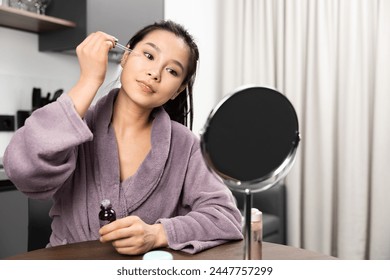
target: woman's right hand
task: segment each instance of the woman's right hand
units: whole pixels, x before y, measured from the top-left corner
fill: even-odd
[[[108,51],[115,46],[115,38],[112,36],[100,31],[95,33],[90,34],[76,49],[77,54],[80,66],[80,78],[76,85],[70,90],[68,94],[72,100],[75,108],[79,115],[83,118],[100,87],[104,81],[108,64]]]
[[[100,31],[98,31],[89,35],[76,49],[76,51],[80,66],[80,80],[85,82],[92,83],[100,87],[104,81],[107,69],[108,61],[108,54],[109,50],[115,46],[115,38],[112,36]]]

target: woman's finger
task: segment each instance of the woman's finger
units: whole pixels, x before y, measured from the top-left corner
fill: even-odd
[[[116,248],[134,247],[138,247],[139,246],[143,243],[140,236],[134,236],[125,238],[122,239],[118,239],[111,242],[112,245]]]
[[[90,35],[77,47],[81,50],[86,50],[87,53],[94,53],[99,52],[102,48],[106,50],[108,53],[108,49],[109,50],[115,46],[115,41],[116,39],[112,36],[100,31],[89,34]]]
[[[136,223],[142,221],[139,217],[135,216],[127,216],[127,217],[119,219],[102,227],[99,231],[100,236],[101,235],[104,235],[110,232],[118,229],[123,228],[129,227]]]
[[[100,239],[103,242],[108,242],[120,239],[132,237],[132,236],[136,235],[136,233],[132,227],[124,227],[126,228],[122,228],[111,231],[101,236]]]

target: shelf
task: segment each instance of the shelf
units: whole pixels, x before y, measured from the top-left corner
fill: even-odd
[[[73,22],[53,17],[44,15],[36,14],[32,12],[25,11],[14,8],[9,7],[0,5],[0,26],[3,26],[18,29],[25,31],[33,32],[38,33],[50,31],[67,28],[72,28],[77,25]]]

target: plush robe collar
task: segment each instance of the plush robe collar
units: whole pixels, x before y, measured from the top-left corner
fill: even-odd
[[[95,176],[103,200],[107,198],[111,200],[112,204],[118,206],[119,204],[121,209],[117,209],[119,216],[126,216],[144,202],[157,186],[162,176],[169,154],[171,139],[171,121],[169,116],[162,107],[155,110],[153,116],[154,118],[152,126],[151,139],[151,149],[142,163],[134,175],[120,183],[120,174],[118,150],[114,130],[111,122],[115,98],[116,98],[120,89],[114,89],[107,95],[98,101],[94,114],[94,146],[97,158],[95,165]]]

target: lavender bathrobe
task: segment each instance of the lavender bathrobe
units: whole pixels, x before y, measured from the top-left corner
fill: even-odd
[[[157,109],[154,115],[151,138],[152,148],[134,175],[120,182],[118,150],[115,136],[111,121],[113,105],[119,89],[115,89],[99,100],[87,113],[83,120],[78,115],[69,96],[64,94],[55,102],[35,111],[27,120],[25,125],[16,132],[5,152],[4,164],[7,175],[20,191],[33,198],[53,198],[54,205],[49,213],[53,220],[50,241],[51,246],[98,239],[100,202],[104,199],[110,199],[119,219],[134,214],[148,224],[161,223],[166,231],[169,248],[195,253],[231,240],[241,239],[241,216],[236,207],[231,193],[221,181],[207,169],[202,157],[198,138],[184,126],[171,120],[166,112],[161,108]]]

